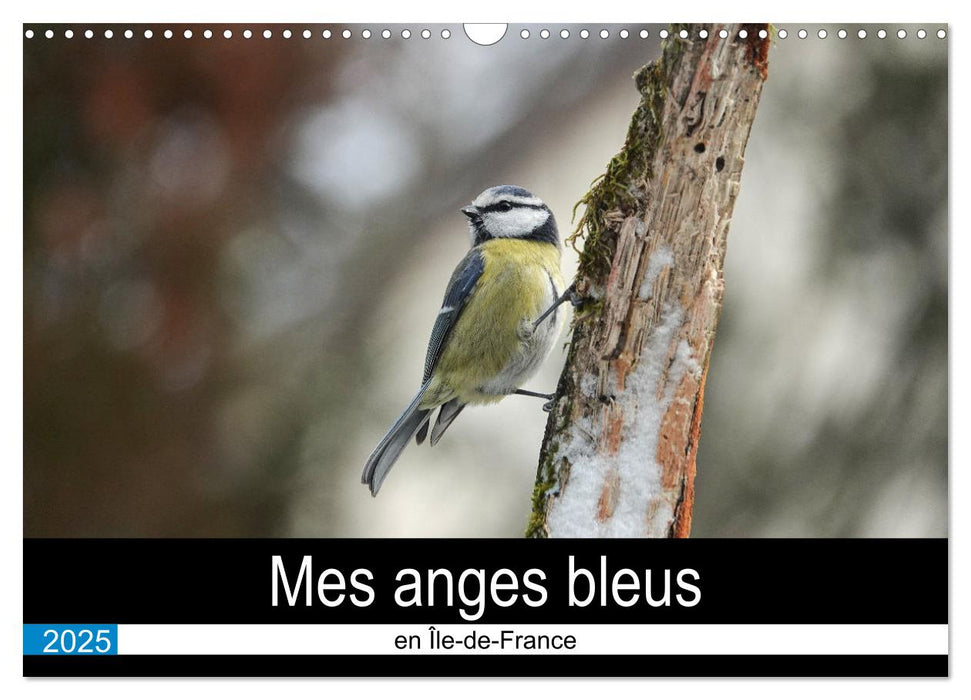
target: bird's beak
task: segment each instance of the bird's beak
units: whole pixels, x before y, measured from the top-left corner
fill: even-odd
[[[479,218],[479,211],[475,206],[470,205],[461,209],[461,212],[465,215],[471,220]]]

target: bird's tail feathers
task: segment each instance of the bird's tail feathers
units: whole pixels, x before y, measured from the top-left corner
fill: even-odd
[[[377,494],[385,478],[407,444],[423,426],[428,425],[430,409],[419,409],[420,402],[430,382],[425,382],[412,401],[382,439],[367,460],[362,475],[362,483],[368,484],[372,497]]]
[[[415,436],[416,444],[421,445],[425,440],[427,436],[429,428],[431,415],[429,414],[423,422]]]
[[[430,445],[435,446],[446,430],[461,412],[465,405],[456,398],[454,398],[441,406],[434,426],[431,431]]]

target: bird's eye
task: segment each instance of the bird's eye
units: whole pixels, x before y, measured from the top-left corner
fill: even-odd
[[[502,201],[497,206],[498,211],[510,211],[512,208],[512,204],[507,201]]]

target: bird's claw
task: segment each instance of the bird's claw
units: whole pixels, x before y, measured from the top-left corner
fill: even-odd
[[[573,288],[572,287],[569,298],[571,304],[575,309],[579,309],[584,305],[587,298],[582,295]]]

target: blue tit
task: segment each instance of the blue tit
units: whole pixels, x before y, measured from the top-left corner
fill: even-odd
[[[428,434],[433,412],[438,409],[437,419],[431,428],[430,445],[435,445],[466,405],[492,404],[511,394],[551,397],[519,388],[539,369],[559,334],[563,315],[556,309],[566,297],[561,270],[561,244],[554,216],[545,203],[522,187],[503,185],[485,190],[468,206],[461,210],[468,218],[471,248],[451,276],[428,343],[422,383],[415,397],[368,457],[361,479],[375,496],[393,465],[413,435],[420,445]]]

